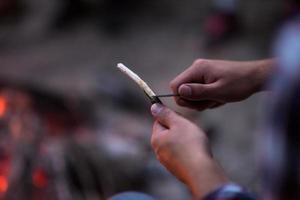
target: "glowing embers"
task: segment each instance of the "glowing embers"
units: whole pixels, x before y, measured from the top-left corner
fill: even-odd
[[[1,118],[5,115],[7,108],[7,102],[6,98],[5,98],[2,96],[0,96],[0,118]]]
[[[0,177],[0,197],[2,197],[7,190],[8,188],[8,181],[6,177],[2,175]]]
[[[46,171],[41,168],[39,168],[35,170],[32,175],[32,181],[34,186],[41,189],[45,188],[48,184],[48,176],[46,172]]]

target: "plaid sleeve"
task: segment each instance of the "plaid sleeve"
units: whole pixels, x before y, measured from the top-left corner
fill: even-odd
[[[248,192],[246,191],[241,187],[235,184],[227,184],[223,186],[211,193],[202,200],[255,200],[254,196]]]

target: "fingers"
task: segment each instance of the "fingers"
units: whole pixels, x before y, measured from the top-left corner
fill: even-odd
[[[215,103],[215,105],[211,106],[210,109],[213,109],[224,105],[226,103]]]
[[[176,77],[176,78],[171,81],[170,86],[175,94],[176,92],[177,94],[179,86],[185,83],[198,82],[203,82],[204,73],[202,72],[203,66],[204,68],[207,64],[207,60],[202,59],[198,59],[188,68],[183,72]]]
[[[178,120],[178,118],[181,118],[181,116],[180,116],[176,113],[170,109],[160,104],[153,104],[151,107],[151,112],[152,114],[159,123],[166,128],[170,128],[174,125],[175,125]]]
[[[214,101],[209,100],[193,101],[188,100],[180,98],[178,98],[177,100],[176,98],[176,103],[181,106],[196,110],[201,111],[205,110],[206,109],[212,109],[218,107],[222,105],[224,105],[224,103],[222,103]]]
[[[164,134],[168,134],[164,132],[168,130],[169,129],[167,129],[156,120],[153,125],[153,129],[151,139],[151,144],[153,148],[154,148],[158,147]]]
[[[207,84],[191,83],[187,84],[183,84],[179,87],[178,92],[181,98],[182,98],[190,100],[210,100],[219,99],[218,97],[219,95],[220,97],[218,88],[219,84],[218,82],[213,82],[215,83]]]
[[[162,125],[156,120],[153,125],[153,132],[154,136],[156,134],[158,134],[168,129]]]
[[[174,93],[180,95],[180,97],[175,97],[175,100],[179,105],[199,110],[203,110],[208,108],[212,108],[218,106],[224,102],[220,102],[220,100],[222,95],[220,90],[221,86],[221,81],[207,82],[205,81],[207,74],[207,70],[210,65],[209,60],[201,59],[197,59],[193,64],[193,65],[176,77],[170,84],[171,87]]]

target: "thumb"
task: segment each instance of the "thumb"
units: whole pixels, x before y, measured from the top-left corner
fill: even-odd
[[[207,84],[192,83],[188,84],[183,84],[179,87],[178,92],[180,96],[181,97],[185,99],[194,100],[213,100],[217,98],[218,92],[217,84],[215,83]]]
[[[156,103],[151,106],[151,112],[155,119],[162,125],[167,128],[171,128],[176,122],[179,116],[179,115],[170,109],[166,107],[161,104]]]

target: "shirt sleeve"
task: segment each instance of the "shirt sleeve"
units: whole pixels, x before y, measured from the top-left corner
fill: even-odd
[[[206,196],[203,200],[256,200],[256,199],[253,194],[252,194],[248,192],[240,186],[235,184],[227,184],[223,186],[214,191]]]

